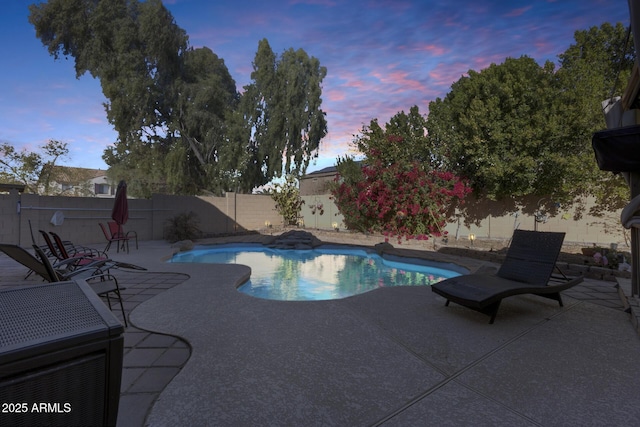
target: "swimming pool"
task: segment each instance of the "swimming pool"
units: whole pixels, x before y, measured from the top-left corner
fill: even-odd
[[[431,285],[447,278],[458,276],[463,271],[456,271],[454,266],[450,269],[441,267],[425,260],[388,256],[382,257],[367,249],[324,246],[308,250],[272,249],[259,244],[232,244],[201,247],[174,255],[170,262],[216,263],[233,263],[246,265],[251,268],[250,280],[238,287],[239,291],[252,296],[266,299],[290,301],[339,299],[363,293],[380,287],[399,286],[420,286]]]

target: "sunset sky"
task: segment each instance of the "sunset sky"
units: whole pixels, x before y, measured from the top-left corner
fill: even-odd
[[[329,133],[321,144],[319,159],[309,167],[309,172],[334,164],[336,158],[347,153],[354,134],[375,117],[383,124],[397,112],[418,104],[422,113],[427,113],[429,101],[446,96],[452,84],[470,69],[479,71],[494,63],[502,63],[506,57],[530,56],[541,64],[548,60],[557,63],[557,56],[574,43],[573,32],[608,23],[630,25],[627,0],[479,0],[284,0],[213,1],[209,0],[166,0],[165,4],[180,27],[186,30],[192,47],[207,46],[224,60],[239,89],[250,82],[251,65],[260,39],[267,38],[276,54],[291,48],[302,48],[329,70],[323,84],[323,109],[327,114]],[[3,2],[0,17],[1,58],[0,77],[0,141],[34,150],[51,138],[68,142],[71,155],[61,163],[71,166],[107,169],[101,157],[104,149],[115,142],[117,135],[107,121],[99,82],[86,75],[77,81],[73,67],[73,58],[54,60],[42,45],[28,21],[28,7],[33,1],[14,0]]]

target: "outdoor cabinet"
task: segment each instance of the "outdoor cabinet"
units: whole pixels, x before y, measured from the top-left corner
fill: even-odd
[[[0,291],[0,426],[73,425],[92,426],[115,425],[117,420],[123,359],[124,329],[122,325],[84,280],[38,285],[31,285]]]

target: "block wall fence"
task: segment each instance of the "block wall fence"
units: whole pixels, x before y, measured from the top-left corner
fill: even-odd
[[[476,239],[488,239],[505,240],[511,237],[514,229],[566,232],[565,243],[572,243],[589,246],[593,244],[607,246],[614,243],[624,247],[629,245],[629,232],[623,228],[620,222],[620,210],[598,217],[587,214],[594,201],[587,200],[582,218],[578,220],[573,220],[574,210],[557,212],[544,222],[537,222],[535,214],[540,199],[532,199],[527,201],[528,208],[517,210],[511,205],[503,202],[475,201],[469,209],[473,218],[459,217],[446,225],[443,231],[448,232],[449,239],[468,240],[470,235],[474,235]],[[343,217],[338,211],[330,195],[319,195],[315,196],[303,196],[304,203],[301,214],[306,228],[333,229],[336,224],[340,230],[344,230]]]
[[[164,229],[168,219],[184,212],[195,212],[199,220],[199,228],[208,235],[231,234],[249,231],[264,231],[267,220],[275,227],[282,225],[282,219],[277,212],[273,200],[267,195],[253,195],[229,193],[222,197],[206,197],[155,195],[150,199],[129,199],[129,219],[124,230],[136,230],[139,240],[163,240]],[[80,244],[106,244],[106,240],[97,223],[110,221],[113,199],[47,196],[14,193],[0,194],[0,242],[18,244],[28,248],[32,243],[29,226],[31,222],[37,244],[44,244],[37,230],[54,231],[64,238]],[[472,233],[478,239],[508,239],[516,228],[545,231],[561,231],[566,233],[565,242],[591,246],[593,244],[609,246],[612,242],[625,247],[628,237],[620,224],[620,211],[608,214],[601,218],[585,215],[578,221],[573,220],[573,212],[559,212],[544,222],[536,222],[533,209],[514,212],[511,207],[495,202],[484,202],[473,205],[474,217],[468,220],[460,218],[445,226],[450,239],[467,240]],[[344,231],[343,219],[329,195],[303,196],[304,203],[301,214],[305,227],[311,229],[332,230],[335,226]],[[52,225],[51,220],[55,212],[61,212],[65,219],[61,225]],[[536,206],[536,201],[532,201],[531,206]]]
[[[156,195],[149,199],[128,199],[129,219],[124,227],[125,231],[135,229],[139,240],[162,240],[168,219],[182,213],[195,212],[198,218],[200,230],[209,235],[230,234],[265,228],[265,220],[275,225],[281,224],[282,219],[275,209],[275,205],[271,197],[263,195],[249,195],[228,193],[223,197],[203,197]],[[15,244],[25,247],[32,246],[30,221],[37,244],[45,244],[37,230],[54,231],[66,240],[70,240],[79,244],[106,244],[106,240],[98,224],[110,221],[114,199],[107,199],[91,197],[75,197],[41,196],[13,192],[9,194],[0,194],[0,242]],[[61,211],[64,219],[61,225],[53,225],[52,220],[55,213]]]

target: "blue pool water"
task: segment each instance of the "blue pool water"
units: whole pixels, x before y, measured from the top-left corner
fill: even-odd
[[[202,247],[186,252],[176,254],[169,262],[218,263],[233,263],[246,265],[251,268],[250,280],[239,287],[239,291],[259,298],[290,301],[339,299],[363,293],[380,287],[399,286],[416,286],[431,285],[447,278],[458,276],[458,272],[429,265],[422,260],[396,257],[392,259],[383,258],[374,253],[360,249],[322,247],[311,250],[291,250],[273,249],[258,245],[218,245],[214,247]],[[401,260],[411,260],[419,264],[401,262]]]

